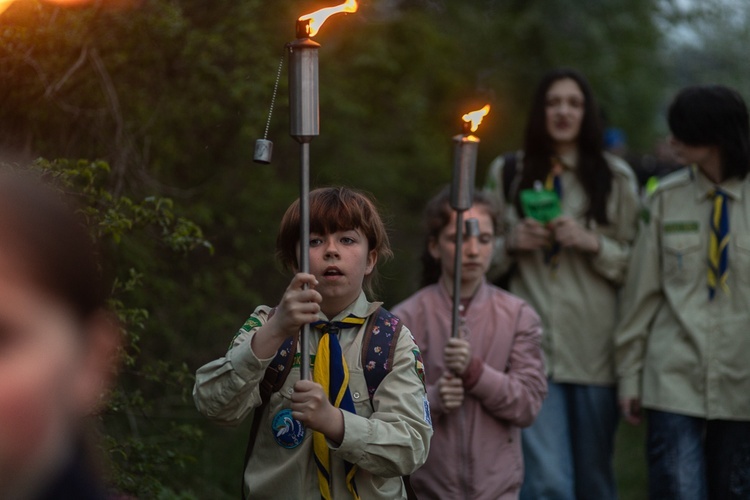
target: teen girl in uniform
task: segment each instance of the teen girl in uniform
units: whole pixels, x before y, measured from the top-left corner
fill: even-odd
[[[552,71],[542,79],[536,91],[527,123],[523,153],[497,158],[490,169],[486,187],[505,208],[506,235],[496,254],[501,271],[511,269],[510,291],[524,299],[540,314],[543,324],[543,346],[550,391],[534,424],[522,433],[526,477],[520,498],[531,500],[614,499],[616,495],[612,464],[614,439],[618,416],[615,380],[613,335],[617,317],[617,291],[625,277],[632,243],[636,232],[638,205],[635,178],[627,163],[602,151],[603,132],[598,120],[599,114],[589,84],[578,72],[563,69]],[[521,201],[523,191],[546,187],[560,198],[560,213],[553,220],[540,222],[527,213]]]

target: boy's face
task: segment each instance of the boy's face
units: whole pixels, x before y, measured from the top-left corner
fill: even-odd
[[[320,308],[330,319],[355,301],[361,292],[364,278],[372,272],[377,260],[377,251],[368,249],[368,240],[358,229],[337,232],[325,235],[313,232],[310,236],[310,271],[317,279],[319,283],[315,289],[324,297]]]
[[[686,165],[696,164],[700,168],[720,160],[719,148],[715,146],[696,146],[687,144],[681,141],[674,136],[670,136],[670,144],[673,153],[678,161]]]

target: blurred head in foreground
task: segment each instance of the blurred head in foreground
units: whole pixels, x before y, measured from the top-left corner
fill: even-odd
[[[96,411],[108,389],[115,371],[119,339],[117,326],[105,308],[106,295],[94,244],[85,225],[57,191],[29,177],[0,171],[0,498],[46,498],[45,489],[70,482],[71,464],[79,460],[85,417]]]

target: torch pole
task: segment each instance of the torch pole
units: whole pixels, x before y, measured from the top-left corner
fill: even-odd
[[[297,39],[287,45],[289,52],[290,135],[300,143],[301,150],[300,159],[300,192],[299,203],[300,225],[300,243],[299,272],[310,273],[309,249],[310,229],[309,198],[310,184],[310,141],[319,134],[318,67],[318,50],[320,45],[307,37],[309,21],[297,21]],[[300,333],[300,376],[301,380],[310,379],[310,359],[309,355],[310,325],[306,323]]]
[[[460,306],[460,297],[462,271],[463,235],[463,222],[464,210],[456,209],[456,236],[454,264],[453,298],[452,319],[451,337],[455,338],[459,336]]]
[[[479,139],[471,134],[467,123],[464,123],[464,130],[462,134],[453,137],[454,149],[453,175],[452,179],[450,204],[456,213],[456,239],[454,267],[452,325],[451,336],[455,338],[459,336],[460,309],[460,299],[464,227],[463,219],[465,211],[471,208],[473,201],[476,163]]]
[[[299,261],[301,273],[310,273],[310,268],[309,248],[310,236],[309,196],[310,188],[309,184],[310,170],[310,142],[301,142],[300,173],[300,254]],[[310,324],[306,323],[302,328],[300,342],[300,353],[301,357],[300,368],[300,379],[305,380],[310,379],[310,352],[309,340],[310,338]]]

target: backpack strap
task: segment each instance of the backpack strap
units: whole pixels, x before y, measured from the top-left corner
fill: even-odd
[[[365,331],[362,342],[361,358],[364,375],[371,404],[375,392],[384,378],[392,370],[395,347],[402,329],[402,323],[400,319],[381,306],[373,313]]]
[[[371,317],[364,335],[362,343],[361,357],[363,369],[371,405],[375,392],[386,375],[392,370],[396,347],[403,325],[400,319],[381,306],[376,311]],[[417,496],[410,482],[410,476],[406,475],[401,477],[409,500],[416,500]]]
[[[518,166],[517,155],[516,151],[511,153],[506,153],[503,157],[503,170],[502,174],[503,186],[503,193],[506,203],[513,204],[517,188],[517,182]]]
[[[246,496],[244,480],[244,474],[255,444],[263,414],[270,400],[271,395],[275,392],[279,391],[284,384],[293,366],[294,359],[296,355],[297,343],[294,337],[289,337],[283,342],[272,361],[265,371],[264,376],[260,383],[259,388],[261,399],[261,404],[254,410],[253,418],[243,463],[241,487],[241,498],[245,500]],[[269,315],[269,320],[275,312],[274,308]]]
[[[503,168],[502,175],[504,200],[507,205],[514,205],[518,192],[518,187],[521,180],[521,169],[518,168],[518,152],[511,152],[503,155]],[[505,290],[509,290],[510,282],[512,276],[517,270],[517,263],[513,262],[508,270],[494,280],[493,284]]]

